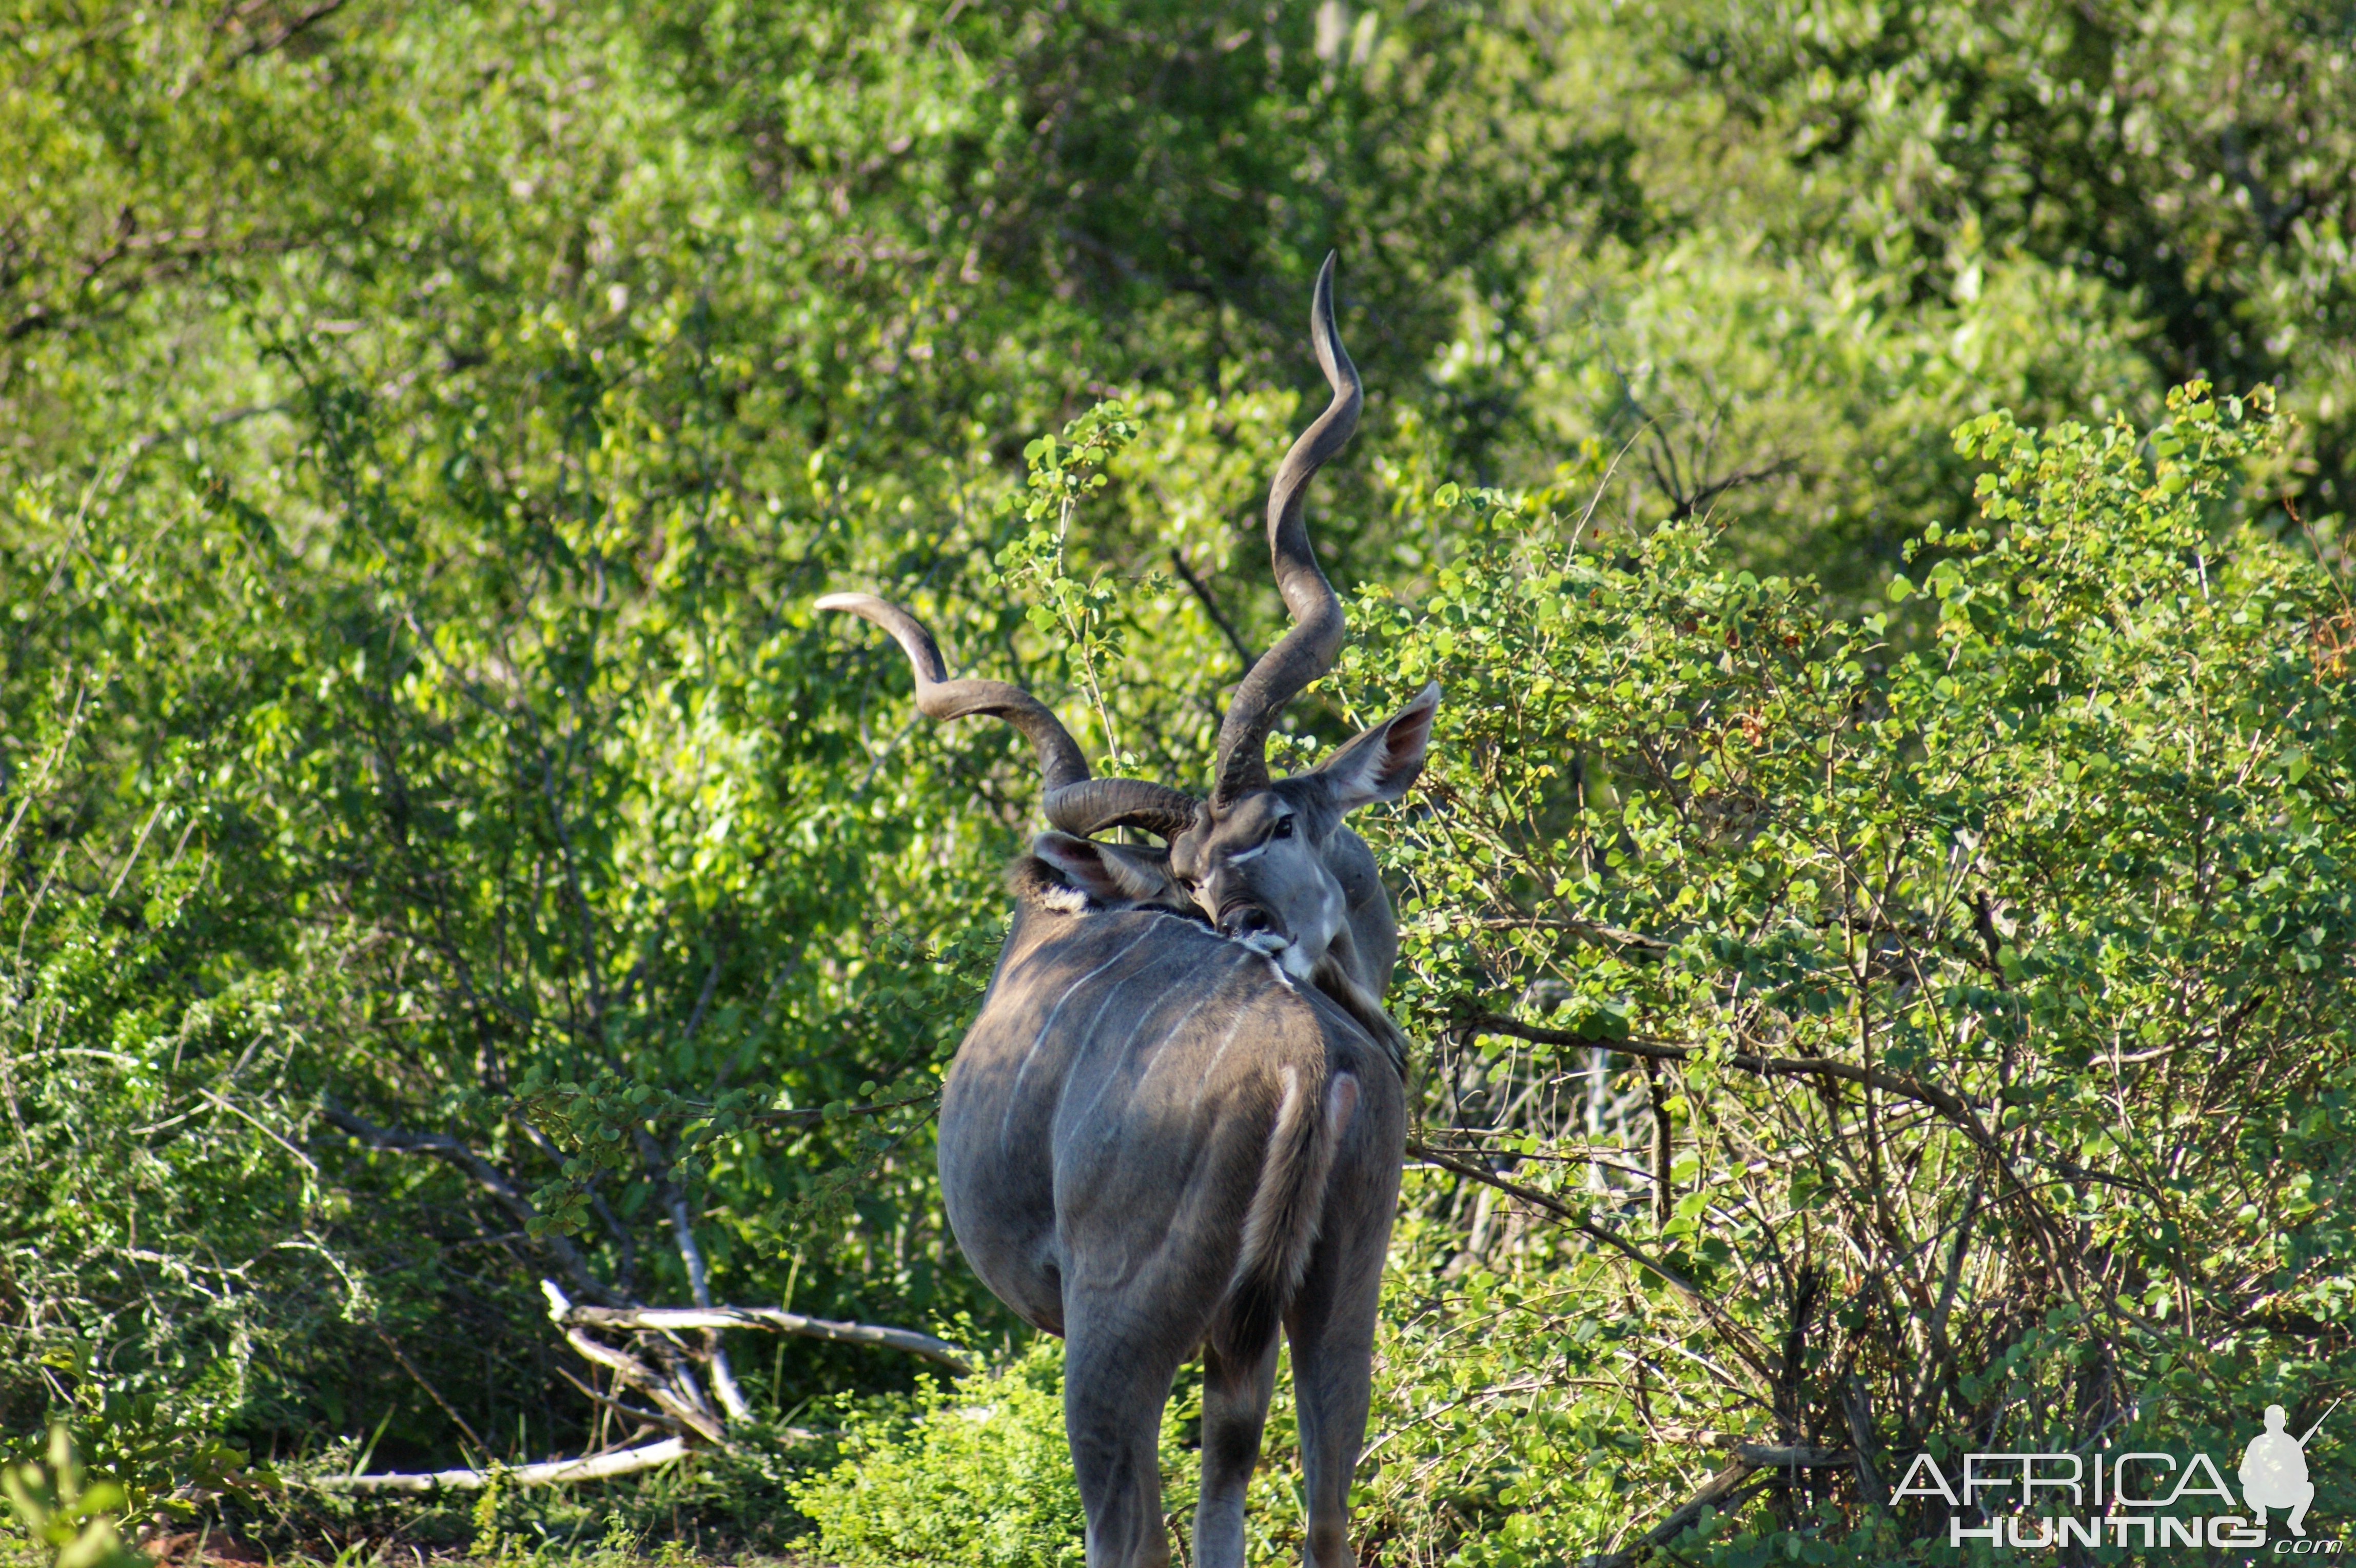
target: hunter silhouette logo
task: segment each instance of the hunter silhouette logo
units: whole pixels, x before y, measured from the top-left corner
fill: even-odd
[[[2304,1446],[2322,1426],[2322,1417],[2296,1439],[2286,1432],[2286,1413],[2281,1405],[2269,1405],[2264,1412],[2265,1431],[2248,1444],[2238,1471],[2245,1501],[2257,1529],[2265,1529],[2269,1509],[2289,1509],[2286,1523],[2293,1536],[2305,1536],[2304,1518],[2316,1492],[2306,1465]],[[2327,1418],[2339,1402],[2324,1412]]]

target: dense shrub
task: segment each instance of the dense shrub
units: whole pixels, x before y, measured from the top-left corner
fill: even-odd
[[[2346,815],[2356,743],[2344,669],[2356,617],[2329,575],[2281,542],[2215,522],[2276,436],[2267,402],[2179,392],[2159,429],[1965,425],[1958,447],[1989,462],[1977,528],[1922,541],[1890,616],[1830,616],[1812,585],[1723,567],[1696,526],[1590,537],[1496,492],[1444,491],[1468,537],[1420,607],[1365,596],[1338,685],[1368,714],[1434,676],[1451,694],[1421,796],[1372,830],[1408,883],[1402,1006],[1432,1048],[1424,1071],[1427,1166],[1411,1179],[1390,1283],[1360,1525],[1393,1563],[1532,1565],[1573,1558],[1677,1502],[1743,1441],[1840,1455],[1828,1466],[1756,1475],[1709,1560],[1749,1564],[1771,1548],[1825,1562],[1912,1560],[1945,1547],[1944,1512],[1886,1504],[1912,1455],[2183,1444],[2234,1450],[2272,1400],[2313,1416],[2350,1384],[2356,1168],[2343,1129],[2356,1074],[2348,1026],[2356,849]],[[852,1458],[802,1502],[861,1562],[924,1562],[1033,1490],[987,1483],[1059,1457],[1049,1360],[1034,1352],[1022,1376],[858,1428]],[[1071,1503],[1021,1518],[1049,1543]],[[2343,1440],[2318,1437],[2309,1462],[2329,1478]],[[1273,1432],[1265,1482],[1291,1463]],[[1280,1552],[1286,1509],[1258,1520]],[[1174,1500],[1187,1455],[1164,1453]],[[2348,1506],[2343,1477],[2317,1506]]]
[[[1744,1528],[1887,1558],[1927,1522],[1873,1504],[1912,1445],[2185,1433],[2264,1388],[2347,1385],[2346,685],[2356,628],[2338,584],[2354,433],[2348,19],[2313,3],[1412,5],[1108,0],[1081,6],[251,2],[194,6],[31,4],[0,49],[0,1443],[22,1456],[105,1398],[303,1466],[530,1460],[621,1440],[631,1418],[548,1321],[543,1278],[584,1299],[744,1302],[1021,1338],[954,1254],[931,1177],[928,1107],[1003,923],[995,869],[1034,823],[1031,761],[1000,729],[913,723],[898,655],[802,612],[827,587],[877,587],[927,616],[961,671],[1023,681],[1058,704],[1101,768],[1199,785],[1224,693],[1280,627],[1256,512],[1314,375],[1300,337],[1307,277],[1338,246],[1343,325],[1371,392],[1358,444],[1320,478],[1312,522],[1360,640],[1279,740],[1296,762],[1428,672],[1450,689],[1427,788],[1375,832],[1404,883],[1400,1010],[1430,1048],[1365,1518],[1401,1562],[1573,1556],[1656,1518],[1740,1437],[1858,1447],[1863,1462],[1746,1482]],[[716,1335],[685,1341],[685,1389],[746,1434],[913,1385],[910,1362],[859,1348]],[[616,1484],[649,1519],[800,1521],[777,1499],[801,1452]],[[2164,389],[2200,372],[2279,392],[2239,401]]]
[[[1589,538],[1489,510],[1415,611],[1367,596],[1344,682],[1367,712],[1433,675],[1451,692],[1420,808],[1379,822],[1379,850],[1406,874],[1404,1004],[1432,1049],[1428,1136],[1451,1171],[1514,1174],[1510,1218],[1494,1189],[1424,1187],[1429,1212],[1461,1218],[1464,1277],[1490,1270],[1525,1298],[1492,1337],[1499,1445],[1537,1410],[1577,1428],[1632,1487],[1634,1516],[1662,1513],[1740,1439],[1845,1456],[1752,1479],[1744,1540],[1796,1532],[1841,1560],[1890,1561],[1944,1540],[1944,1510],[1883,1507],[1912,1455],[2179,1444],[2235,1451],[2270,1401],[2315,1415],[2351,1384],[2356,1161],[2350,1141],[2356,716],[2345,671],[2356,616],[2343,587],[2294,544],[2221,521],[2278,438],[2267,398],[2216,398],[2198,384],[2171,395],[2162,425],[2025,430],[1999,413],[1962,427],[1958,450],[1986,464],[1976,527],[1923,536],[1890,592],[1897,616],[1830,617],[1808,585],[1727,569],[1692,528]],[[1583,1517],[1593,1462],[1520,1469],[1506,1510],[1548,1530]],[[2320,1437],[2309,1463],[2338,1507],[2350,1483]]]
[[[823,1552],[851,1565],[958,1562],[1004,1568],[1079,1568],[1084,1517],[1063,1434],[1060,1352],[1044,1340],[1002,1369],[975,1375],[947,1387],[930,1383],[918,1396],[844,1407],[841,1464],[792,1493],[795,1505],[816,1522]]]

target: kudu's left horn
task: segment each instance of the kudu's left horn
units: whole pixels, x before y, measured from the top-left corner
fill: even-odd
[[[1273,479],[1269,503],[1268,528],[1274,574],[1294,626],[1254,666],[1230,703],[1218,736],[1213,800],[1221,805],[1268,785],[1266,738],[1286,703],[1333,665],[1346,632],[1343,607],[1315,559],[1303,518],[1310,478],[1351,438],[1362,404],[1362,382],[1335,330],[1333,297],[1335,254],[1329,252],[1317,276],[1312,301],[1312,333],[1317,359],[1333,393],[1327,409],[1292,445]]]
[[[1023,689],[1007,682],[979,679],[948,679],[943,658],[930,632],[905,609],[872,595],[842,592],[819,597],[814,607],[853,613],[888,631],[906,653],[914,672],[916,706],[923,714],[940,721],[979,713],[997,717],[1016,727],[1033,743],[1044,774],[1044,811],[1052,826],[1084,837],[1119,825],[1134,825],[1169,839],[1193,825],[1198,803],[1186,793],[1142,779],[1094,779],[1080,746],[1049,708]]]

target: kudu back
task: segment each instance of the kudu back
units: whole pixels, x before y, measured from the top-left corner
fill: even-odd
[[[1176,1370],[1200,1348],[1205,1361],[1202,1479],[1192,1559],[1203,1568],[1242,1568],[1245,1498],[1272,1393],[1280,1325],[1291,1351],[1309,1518],[1309,1568],[1352,1565],[1346,1499],[1367,1416],[1373,1337],[1405,1141],[1404,1039],[1378,1004],[1398,943],[1389,905],[1366,849],[1340,822],[1354,806],[1401,794],[1420,768],[1436,689],[1341,749],[1318,770],[1275,783],[1237,762],[1235,787],[1204,800],[1147,781],[1090,779],[1083,754],[1044,704],[1005,682],[949,680],[933,639],[904,610],[865,595],[820,599],[891,630],[915,667],[919,709],[937,719],[987,713],[1021,727],[1040,755],[1050,831],[1009,869],[1015,917],[981,1008],[958,1052],[945,1088],[937,1146],[945,1201],[958,1244],[986,1285],[1030,1323],[1066,1338],[1066,1423],[1086,1512],[1088,1568],[1145,1568],[1168,1563],[1157,1459],[1160,1420]],[[1221,781],[1238,746],[1258,759],[1275,711],[1332,661],[1340,608],[1309,555],[1300,491],[1347,435],[1357,408],[1357,379],[1333,332],[1330,257],[1319,280],[1312,328],[1335,400],[1289,456],[1270,499],[1270,538],[1280,583],[1300,625],[1254,670],[1221,736]],[[1145,828],[1173,843],[1167,852],[1086,837],[1120,824]],[[1303,562],[1333,614],[1305,639]]]

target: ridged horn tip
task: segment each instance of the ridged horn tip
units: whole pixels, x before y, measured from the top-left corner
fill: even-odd
[[[1050,797],[1090,778],[1084,753],[1051,710],[1023,689],[1007,682],[978,679],[948,679],[946,662],[927,628],[904,608],[870,594],[849,592],[826,595],[814,602],[819,609],[853,612],[889,632],[900,645],[912,665],[917,709],[928,717],[943,721],[978,713],[998,717],[1021,731],[1032,742],[1042,768],[1045,791]]]
[[[1304,521],[1305,495],[1312,477],[1351,438],[1363,402],[1363,383],[1337,334],[1333,297],[1338,252],[1329,252],[1318,273],[1312,303],[1311,329],[1315,356],[1333,393],[1328,406],[1290,447],[1270,486],[1268,525],[1273,575],[1294,624],[1280,641],[1261,657],[1237,691],[1221,725],[1215,767],[1214,803],[1222,805],[1267,784],[1266,738],[1285,704],[1332,667],[1346,633],[1343,608],[1317,561]]]

